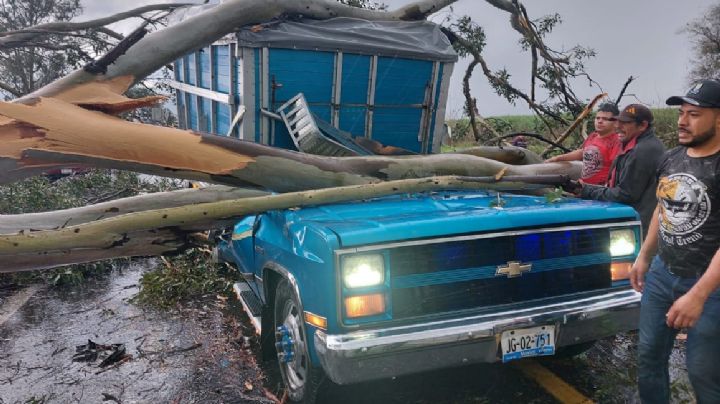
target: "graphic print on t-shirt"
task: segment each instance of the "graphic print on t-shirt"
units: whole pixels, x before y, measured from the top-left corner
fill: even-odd
[[[698,234],[691,234],[703,225],[710,215],[711,209],[710,197],[707,192],[707,186],[700,181],[695,176],[685,173],[676,173],[660,179],[657,190],[657,196],[660,203],[660,229],[663,236],[670,235],[673,240],[665,240],[670,244],[685,245],[699,240],[702,236]]]
[[[603,158],[600,150],[597,146],[591,145],[583,148],[583,166],[581,176],[581,178],[586,179],[591,177],[600,171],[602,167],[603,162]]]

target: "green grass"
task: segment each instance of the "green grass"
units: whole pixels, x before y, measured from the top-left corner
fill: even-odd
[[[209,253],[196,249],[190,249],[178,256],[163,259],[163,264],[153,271],[145,273],[140,282],[141,288],[138,294],[131,300],[137,304],[163,308],[170,308],[183,301],[209,294],[223,294],[228,295],[232,290],[232,284],[238,280],[238,272],[227,267],[227,265],[210,263]]]
[[[541,120],[533,115],[505,115],[485,118],[500,136],[516,132],[530,132],[537,133],[549,138],[547,128]],[[652,108],[655,120],[655,128],[658,136],[669,149],[677,145],[677,119],[678,115],[677,108]],[[475,141],[467,118],[447,121],[453,133],[453,144],[455,148],[475,145]],[[571,149],[581,146],[583,140],[578,129],[562,145]],[[545,149],[546,143],[529,139],[531,149]],[[483,140],[489,140],[493,135],[486,130],[481,133]],[[588,120],[588,133],[592,131],[592,120]],[[556,128],[555,132],[559,134],[563,132],[565,128]],[[451,150],[453,147],[443,149]]]

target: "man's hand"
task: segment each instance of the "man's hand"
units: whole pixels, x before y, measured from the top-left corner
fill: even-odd
[[[649,263],[644,259],[638,257],[634,263],[629,274],[630,283],[634,290],[638,292],[642,292],[644,287],[645,281],[645,275],[649,268]]]
[[[700,296],[691,292],[690,291],[675,301],[666,315],[666,323],[669,327],[677,329],[693,327],[697,322],[701,316],[705,300]]]
[[[576,195],[580,194],[582,190],[582,183],[579,181],[570,180],[565,183],[561,184],[561,188],[566,192]]]

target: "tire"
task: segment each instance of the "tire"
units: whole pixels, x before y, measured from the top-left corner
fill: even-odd
[[[557,350],[555,357],[564,358],[570,358],[581,354],[589,350],[595,345],[596,341],[590,341],[581,343],[562,347]]]
[[[284,326],[286,331],[285,335],[291,337],[293,341],[293,359],[288,361],[281,356],[286,352],[283,348],[276,346],[280,371],[288,397],[291,402],[311,404],[315,402],[318,390],[325,378],[322,369],[312,366],[308,350],[308,343],[303,316],[298,298],[288,280],[282,280],[277,287],[275,296],[274,315],[274,329]],[[276,342],[282,342],[281,333],[276,333]]]

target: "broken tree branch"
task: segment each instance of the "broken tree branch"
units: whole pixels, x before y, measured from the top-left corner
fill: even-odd
[[[55,34],[70,33],[84,30],[100,28],[112,23],[139,16],[150,11],[166,11],[196,5],[193,3],[168,3],[143,6],[124,12],[118,13],[107,17],[81,22],[57,22],[41,24],[20,30],[0,32],[0,49],[8,49],[25,46],[25,43],[33,41],[40,37],[50,34]]]
[[[116,216],[133,213],[140,211],[199,204],[227,200],[268,195],[266,191],[220,186],[212,186],[199,189],[186,189],[174,191],[154,193],[131,197],[75,208],[46,212],[9,215],[0,215],[0,234],[13,234],[21,232],[27,232],[58,229]]]
[[[246,198],[132,213],[55,230],[47,230],[0,236],[0,261],[6,264],[21,257],[29,258],[33,255],[44,257],[49,253],[61,254],[88,249],[98,252],[105,250],[108,258],[114,257],[127,244],[138,243],[140,237],[128,237],[129,233],[152,232],[156,229],[176,230],[199,223],[205,225],[212,220],[222,220],[275,209],[283,209],[354,200],[359,200],[387,195],[450,189],[477,189],[522,190],[566,183],[570,177],[562,175],[548,176],[506,176],[498,181],[495,177],[478,178],[451,176],[393,181],[378,183]],[[164,246],[155,241],[150,246],[156,251]],[[4,266],[0,272],[16,271],[16,267]],[[56,256],[52,263],[59,261]]]
[[[615,102],[615,104],[619,107],[621,100],[625,94],[626,91],[631,82],[635,80],[635,79],[636,78],[631,75],[626,81],[623,86]]]
[[[305,154],[226,137],[130,122],[99,112],[87,110],[54,98],[42,98],[32,105],[0,102],[0,114],[15,119],[0,125],[0,139],[4,140],[0,153],[0,184],[24,178],[50,166],[77,165],[123,169],[155,175],[168,176],[235,186],[252,186],[282,192],[370,183],[388,180],[446,175],[486,176],[496,173],[507,165],[496,161],[467,155],[367,156],[337,158]],[[508,166],[508,174],[517,175],[552,174],[560,168],[545,164],[521,166]]]
[[[556,141],[556,143],[561,144],[587,117],[592,111],[597,102],[608,95],[606,93],[602,93],[594,97],[594,98],[583,110],[576,118],[573,122],[563,133]],[[545,148],[541,154],[544,155],[555,147],[553,144]]]

